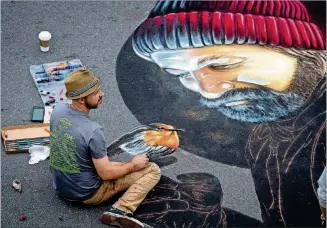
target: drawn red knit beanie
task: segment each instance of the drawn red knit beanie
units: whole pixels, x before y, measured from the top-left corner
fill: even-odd
[[[133,36],[133,47],[137,54],[146,59],[150,60],[149,55],[150,53],[161,50],[171,50],[182,49],[224,44],[255,44],[321,50],[325,50],[325,41],[321,32],[317,26],[310,22],[309,16],[306,8],[301,2],[296,0],[288,1],[284,0],[264,1],[244,1],[240,0],[226,1],[161,1],[157,2],[147,19],[138,27]]]

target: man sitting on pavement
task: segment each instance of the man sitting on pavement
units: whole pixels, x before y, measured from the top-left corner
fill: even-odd
[[[51,136],[50,137],[50,151],[51,155],[50,164],[56,190],[59,196],[65,200],[78,202],[95,205],[103,202],[107,200],[117,193],[122,191],[127,190],[120,199],[111,206],[108,211],[103,213],[100,219],[103,223],[110,225],[117,225],[121,227],[143,227],[143,224],[131,216],[136,209],[144,199],[148,193],[158,182],[161,176],[160,168],[155,164],[150,162],[146,156],[134,156],[132,160],[126,163],[113,163],[109,161],[105,144],[104,134],[101,126],[89,118],[89,110],[98,108],[102,102],[103,93],[100,87],[100,79],[88,70],[76,70],[65,79],[66,97],[72,100],[72,104],[57,104],[52,113],[50,123]]]

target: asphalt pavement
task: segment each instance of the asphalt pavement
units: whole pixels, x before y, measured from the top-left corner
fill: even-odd
[[[128,109],[121,97],[116,81],[115,69],[117,57],[121,48],[137,26],[145,19],[154,2],[138,1],[99,1],[95,2],[69,1],[28,1],[24,2],[4,1],[1,5],[1,127],[8,126],[30,124],[32,107],[42,105],[42,101],[29,71],[29,66],[49,62],[53,62],[78,58],[89,69],[102,77],[102,87],[105,94],[101,108],[91,112],[91,117],[97,120],[99,124],[103,126],[108,144],[117,138],[140,124]],[[95,207],[84,207],[68,204],[58,199],[53,190],[48,160],[32,165],[28,165],[29,157],[28,153],[13,154],[7,155],[2,144],[1,161],[1,227],[106,227],[97,219],[109,205],[105,204]],[[218,176],[221,181],[224,194],[223,206],[237,211],[260,220],[260,212],[250,171],[248,170],[216,163],[190,154],[185,151],[178,153],[181,163],[164,168],[163,174],[173,177],[178,174],[190,171],[205,171]],[[48,30],[52,35],[50,51],[45,53],[41,52],[39,46],[38,33],[43,30]],[[21,194],[12,189],[11,184],[14,179],[20,179],[24,188]],[[26,215],[28,220],[22,221],[17,220],[20,215]]]

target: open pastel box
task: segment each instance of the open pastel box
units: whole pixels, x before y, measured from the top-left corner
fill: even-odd
[[[34,65],[30,66],[30,72],[40,95],[44,104],[45,105],[61,103],[67,103],[67,99],[65,96],[65,90],[64,81],[69,74],[73,71],[79,69],[85,69],[85,68],[79,59],[73,59],[73,60],[48,63],[44,63],[39,65]]]
[[[28,151],[29,147],[33,145],[43,145],[45,146],[50,144],[50,128],[49,124],[31,124],[27,125],[21,125],[15,126],[3,127],[1,132],[5,147],[6,153],[14,153]]]

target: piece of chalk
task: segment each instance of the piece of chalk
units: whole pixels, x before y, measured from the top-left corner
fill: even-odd
[[[49,98],[54,98],[54,96],[49,96]]]
[[[63,100],[62,96],[60,99],[61,100]]]
[[[48,106],[53,103],[55,103],[56,100],[52,98],[44,103],[46,104],[44,105]]]
[[[27,219],[27,216],[26,216],[22,215],[24,216],[20,216],[17,218],[21,221],[23,221]]]
[[[59,93],[59,95],[61,95],[63,91],[63,89],[61,89]]]
[[[41,95],[46,95],[51,93],[45,90],[40,90]]]

